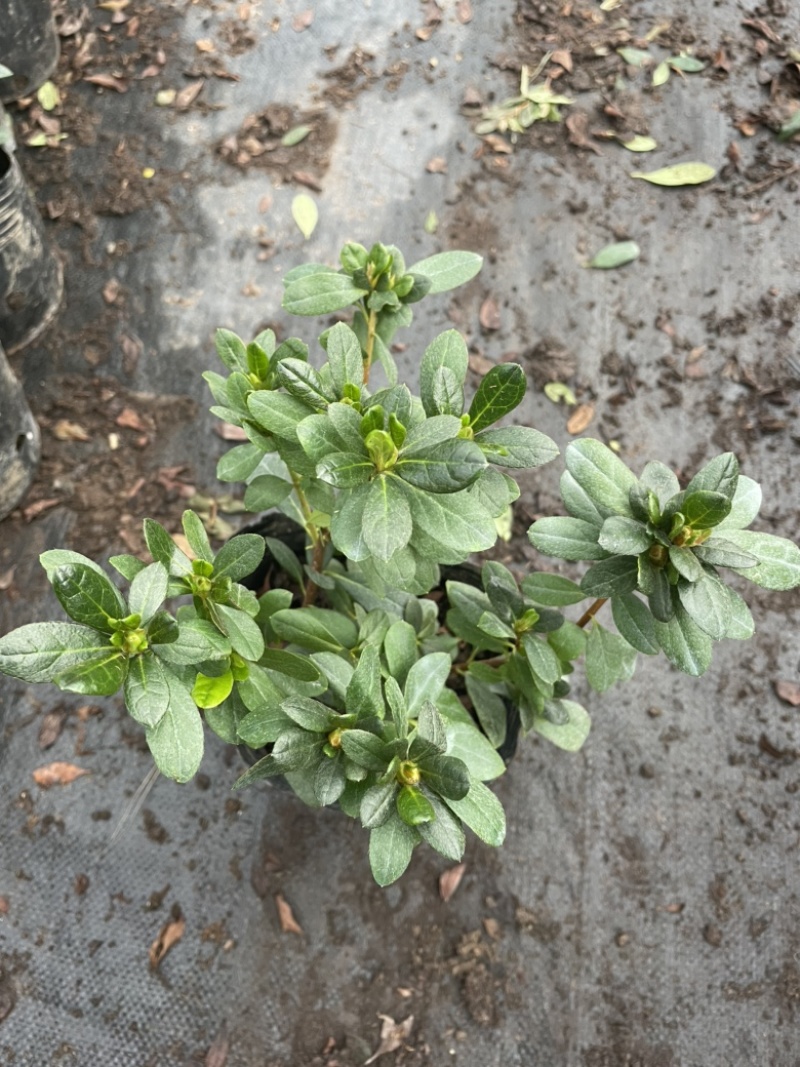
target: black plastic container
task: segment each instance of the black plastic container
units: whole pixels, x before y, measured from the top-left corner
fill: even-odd
[[[46,327],[58,309],[63,291],[63,277],[61,264],[47,241],[42,220],[36,204],[26,184],[14,155],[0,146],[0,342],[9,354],[27,345]]]
[[[1,346],[0,348],[0,519],[4,518],[23,498],[35,475],[40,455],[40,439],[39,430],[27,404],[22,387],[12,372]]]
[[[254,533],[279,540],[289,548],[302,560],[306,550],[307,536],[303,528],[279,512],[273,512],[242,528],[238,533]],[[519,709],[508,700],[504,699],[506,711],[506,738],[497,751],[507,765],[511,762],[517,750],[521,725]],[[455,580],[482,589],[481,574],[479,568],[466,563],[453,566],[442,566],[440,588],[444,590],[446,581]],[[267,545],[263,560],[258,569],[240,583],[255,592],[260,592],[272,573],[279,571],[280,567],[272,556]],[[254,750],[245,745],[239,745],[239,752],[250,766],[266,755],[268,750]]]
[[[56,66],[59,56],[59,39],[57,34],[50,0],[0,0],[0,63],[12,71],[12,76],[0,79],[0,100],[6,102],[19,99],[36,91],[49,77]]]

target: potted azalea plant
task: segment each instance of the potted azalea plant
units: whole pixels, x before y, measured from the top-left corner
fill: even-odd
[[[411,324],[413,303],[472,279],[482,262],[473,252],[446,252],[407,267],[397,247],[349,243],[341,250],[340,269],[309,263],[286,274],[283,308],[294,315],[343,317],[321,335],[321,360],[294,336],[279,344],[269,329],[247,344],[229,330],[218,330],[215,347],[228,374],[206,373],[218,417],[243,429],[247,438],[219,461],[220,480],[246,483],[245,506],[273,517],[213,550],[199,516],[190,511],[182,518],[188,553],[158,523],[145,519],[144,534],[152,562],[121,554],[108,562],[131,585],[126,596],[96,563],[70,550],[46,551],[41,560],[70,621],[26,625],[0,638],[0,671],[29,682],[51,682],[69,691],[99,696],[122,690],[129,713],[143,727],[158,770],[181,783],[191,779],[201,763],[205,728],[247,753],[249,764],[236,786],[277,778],[311,806],[336,805],[368,830],[370,867],[381,886],[398,879],[421,841],[451,860],[461,859],[467,827],[490,845],[500,845],[506,832],[502,806],[487,783],[502,775],[518,734],[536,733],[569,752],[580,748],[589,732],[589,713],[570,695],[570,675],[581,660],[590,686],[600,693],[633,675],[637,656],[661,654],[682,671],[698,677],[708,668],[715,640],[750,638],[755,628],[747,604],[722,576],[726,571],[772,590],[800,585],[800,549],[789,540],[748,529],[760,510],[761,490],[728,452],[709,461],[683,488],[668,466],[650,461],[638,477],[602,442],[583,438],[568,445],[561,483],[564,515],[540,518],[528,534],[540,554],[589,564],[578,581],[540,569],[518,579],[498,561],[464,567],[470,554],[491,549],[519,491],[514,472],[552,462],[559,452],[552,440],[529,426],[501,424],[518,406],[527,388],[523,368],[510,362],[492,367],[471,397],[465,395],[468,349],[455,329],[441,334],[421,353],[417,395],[399,378],[390,347],[397,330]],[[375,367],[380,364],[386,384],[375,387]]]

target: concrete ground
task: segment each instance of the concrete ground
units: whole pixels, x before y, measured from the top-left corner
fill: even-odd
[[[12,361],[43,426],[45,460],[23,511],[0,524],[0,631],[59,612],[36,561],[39,551],[65,543],[98,557],[139,547],[139,518],[151,513],[174,528],[194,491],[207,498],[231,492],[213,477],[222,450],[201,372],[214,364],[212,330],[225,325],[248,337],[266,323],[313,338],[324,323],[290,321],[280,309],[282,274],[304,260],[333,262],[343,240],[396,242],[410,262],[442,249],[468,247],[487,257],[482,274],[460,293],[426,303],[398,359],[410,378],[425,343],[454,324],[466,334],[477,371],[513,352],[531,376],[523,418],[566,445],[568,410],[543,395],[546,381],[565,381],[594,414],[585,434],[614,442],[635,471],[655,457],[687,475],[714,453],[732,448],[766,495],[758,528],[793,538],[800,514],[797,398],[800,289],[798,143],[775,137],[800,98],[800,10],[784,1],[514,0],[382,3],[377,0],[212,0],[100,5],[87,13],[70,0],[57,6],[62,20],[61,105],[42,116],[35,103],[13,110],[21,160],[66,266],[66,304],[47,334]],[[370,880],[364,833],[334,812],[314,813],[267,787],[232,795],[237,756],[210,737],[200,779],[182,788],[161,778],[137,805],[150,757],[119,704],[1,681],[0,1064],[125,1067],[354,1067],[380,1047],[381,1015],[408,1025],[404,1042],[376,1062],[437,1067],[795,1067],[799,1062],[798,711],[775,694],[774,682],[797,682],[799,597],[747,589],[758,632],[750,644],[721,644],[706,677],[690,680],[659,660],[642,662],[633,681],[600,697],[585,692],[594,730],[578,756],[528,739],[498,789],[508,812],[509,836],[500,852],[470,841],[462,884],[445,904],[436,883],[448,862],[420,851],[402,881],[381,891]],[[547,51],[577,121],[535,125],[507,152],[475,135],[472,114],[517,92],[520,63],[535,67]],[[513,540],[501,553],[518,570],[537,562],[523,531],[557,504],[558,463],[524,479]],[[653,89],[651,67],[627,67],[616,48],[646,48],[656,60],[690,51],[707,66]],[[693,188],[658,188],[628,175],[690,159],[716,167],[715,181]],[[642,257],[619,270],[585,271],[583,263],[611,240],[637,240]],[[31,771],[59,759],[90,772],[65,787],[38,788]],[[315,197],[321,221],[305,242],[289,210],[299,190]],[[148,947],[180,915],[185,931],[155,972],[148,965]],[[603,131],[653,136],[659,147],[647,156],[629,153]],[[296,147],[262,151],[288,124],[313,128]],[[302,934],[282,931],[275,896],[289,903]],[[51,120],[51,146],[25,146]]]

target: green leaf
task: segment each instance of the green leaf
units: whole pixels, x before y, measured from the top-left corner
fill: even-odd
[[[681,506],[681,511],[685,518],[686,524],[696,529],[708,529],[718,525],[729,513],[731,509],[731,502],[723,493],[699,490],[686,495]]]
[[[182,523],[185,536],[196,558],[200,559],[213,564],[214,557],[205,528],[202,521],[196,513],[190,510],[185,510],[182,516]]]
[[[202,760],[204,743],[202,721],[189,692],[175,676],[166,671],[169,694],[169,706],[157,725],[146,730],[146,740],[159,771],[166,777],[182,783],[191,779],[197,771]]]
[[[447,805],[482,841],[496,848],[503,843],[506,831],[505,813],[500,802],[487,786],[480,782],[472,782],[468,794],[461,800],[444,799]]]
[[[438,797],[433,794],[428,794],[427,799],[430,804],[434,814],[433,821],[421,823],[417,828],[422,839],[431,847],[451,861],[457,862],[462,858],[465,846],[465,836],[459,821]]]
[[[444,753],[447,746],[447,738],[445,732],[445,723],[436,705],[429,699],[425,699],[418,712],[417,733],[418,737],[429,742],[440,752]]]
[[[127,662],[118,650],[110,646],[67,668],[59,674],[55,680],[60,689],[87,695],[108,696],[115,694],[124,682],[127,670]]]
[[[404,449],[400,453],[399,458],[393,469],[405,481],[420,489],[435,493],[451,493],[465,488],[472,483],[486,466],[486,460],[480,448],[472,442],[464,439],[454,439],[440,443],[428,451],[416,449],[410,454]]]
[[[129,713],[135,721],[147,727],[154,727],[168,710],[170,697],[166,672],[158,659],[150,652],[132,658],[129,663],[124,685],[124,698]]]
[[[247,709],[235,689],[229,698],[217,707],[206,709],[204,713],[205,722],[211,730],[227,744],[236,745],[241,743],[238,731],[239,724],[245,718],[248,713]]]
[[[229,540],[221,549],[214,562],[214,577],[227,577],[236,582],[253,573],[262,561],[265,551],[265,544],[263,536],[256,534],[238,534]]]
[[[363,561],[369,557],[370,552],[365,539],[364,510],[371,486],[360,486],[346,494],[339,508],[332,517],[330,531],[334,546],[349,559],[355,561]]]
[[[367,789],[361,801],[360,816],[363,828],[372,829],[385,823],[391,814],[395,812],[395,799],[398,788],[396,781],[393,777],[390,781],[372,786]]]
[[[321,268],[314,273],[292,278],[288,275],[284,280],[285,289],[282,306],[290,314],[305,316],[317,316],[329,314],[350,306],[367,294],[368,290],[356,286],[348,275],[337,272],[329,268]]]
[[[481,382],[469,409],[470,427],[476,433],[488,427],[513,410],[521,403],[526,391],[526,380],[523,368],[519,364],[505,363],[492,367]]]
[[[669,560],[679,574],[689,582],[699,581],[704,575],[704,571],[700,561],[701,557],[696,555],[697,549],[694,549],[672,545],[669,549]]]
[[[538,636],[529,632],[522,635],[522,646],[528,663],[533,674],[549,685],[553,684],[561,678],[562,668],[558,657],[548,643]]]
[[[141,624],[146,626],[160,608],[167,595],[169,577],[166,568],[160,563],[156,562],[145,567],[137,573],[132,582],[130,587],[128,608],[130,613],[135,613],[141,615]]]
[[[232,647],[230,642],[211,622],[197,618],[180,620],[178,638],[170,643],[154,643],[154,650],[161,659],[177,666],[189,666],[207,661],[223,659],[231,655]]]
[[[427,416],[435,416],[441,414],[434,391],[438,371],[445,369],[452,373],[454,382],[459,388],[463,386],[468,367],[468,353],[466,343],[460,333],[455,330],[449,330],[439,335],[427,348],[420,363],[420,395]]]
[[[672,187],[699,184],[709,181],[716,176],[716,170],[708,164],[697,162],[687,162],[666,167],[650,172],[632,172],[630,176],[634,178],[642,179],[653,184]]]
[[[304,572],[299,560],[293,551],[279,539],[265,536],[264,540],[269,552],[282,571],[294,580],[298,586],[304,585]]]
[[[242,611],[229,606],[209,601],[208,606],[213,620],[219,628],[228,638],[234,651],[247,660],[257,661],[264,651],[264,640],[260,629],[253,619]]]
[[[648,532],[644,524],[634,519],[612,514],[603,523],[598,540],[600,545],[609,552],[620,555],[629,556],[636,556],[648,550],[653,543],[653,538]]]
[[[564,471],[560,480],[560,489],[565,508],[570,516],[580,519],[598,528],[598,533],[607,515],[606,510],[601,511],[583,487],[579,485],[568,471]]]
[[[604,692],[617,682],[629,679],[635,670],[636,652],[623,638],[608,631],[594,620],[588,639],[585,664],[587,681],[599,694]]]
[[[288,652],[282,649],[266,648],[260,659],[260,665],[270,670],[275,671],[297,681],[317,683],[321,680],[321,673],[317,666],[307,657]]]
[[[759,560],[758,565],[744,569],[732,568],[739,574],[763,588],[775,590],[786,590],[794,588],[800,583],[800,549],[793,541],[765,533],[725,528],[725,539]]]
[[[573,622],[565,620],[559,628],[547,634],[547,640],[558,656],[562,663],[568,664],[582,656],[585,652],[587,641],[586,631]]]
[[[476,716],[481,727],[489,741],[496,749],[505,742],[507,727],[507,718],[506,707],[501,697],[486,684],[475,677],[471,673],[467,673],[465,677],[466,688]],[[469,767],[471,761],[465,760]]]
[[[502,758],[497,752],[492,742],[471,722],[449,722],[446,727],[447,755],[461,760],[467,766],[471,781],[485,781],[497,778],[505,772],[506,767]]]
[[[670,68],[668,63],[664,61],[658,63],[654,70],[652,77],[652,83],[653,87],[659,87],[667,83],[670,77]]]
[[[632,556],[617,556],[599,562],[590,567],[581,581],[581,588],[586,595],[597,598],[605,598],[614,597],[633,592],[637,587],[639,570],[637,558]]]
[[[333,398],[326,390],[319,373],[304,360],[293,358],[285,358],[277,363],[277,377],[288,393],[297,397],[318,410],[325,410]]]
[[[710,572],[705,572],[702,578],[694,582],[679,581],[677,588],[681,603],[696,624],[714,640],[720,640],[724,638],[727,628],[729,608],[729,602],[726,589],[720,579]]]
[[[530,598],[536,604],[549,607],[558,607],[571,605],[579,602],[585,598],[585,594],[575,582],[561,576],[542,572],[534,572],[522,580],[522,589],[526,596]]]
[[[732,568],[747,569],[756,565],[758,561],[756,556],[743,550],[723,537],[713,536],[706,541],[690,550],[686,549],[674,550],[691,553],[696,560],[708,564]],[[672,559],[672,548],[669,553]]]
[[[647,51],[631,47],[622,47],[617,49],[617,51],[627,65],[639,68],[652,64],[654,61],[652,55]]]
[[[637,259],[640,254],[640,248],[636,242],[629,240],[607,245],[594,256],[586,265],[590,268],[601,269],[611,269],[625,265]]]
[[[191,561],[176,544],[165,528],[153,520],[145,519],[143,523],[144,537],[148,548],[154,560],[165,565],[171,575],[186,575],[192,573]]]
[[[585,491],[604,516],[617,515],[632,517],[629,499],[629,491],[637,483],[633,473],[610,449],[595,439],[587,438],[570,443],[565,452],[565,462],[568,470],[575,480]]]
[[[435,813],[432,804],[420,789],[409,786],[404,786],[398,791],[396,799],[396,810],[403,822],[410,826],[416,827],[423,824],[432,822],[435,817]]]
[[[256,749],[260,748],[269,743],[276,741],[289,725],[291,720],[283,714],[279,704],[269,704],[252,710],[244,716],[238,725],[238,735],[241,741]]]
[[[230,669],[221,675],[210,677],[198,672],[192,692],[192,698],[197,706],[204,709],[217,707],[227,699],[233,688],[233,676]]]
[[[399,550],[407,545],[412,533],[411,508],[399,485],[397,479],[389,475],[381,474],[371,484],[365,503],[363,515],[364,531],[364,540],[369,551],[380,560],[387,561]]]
[[[452,665],[450,658],[446,653],[439,652],[425,655],[410,667],[404,686],[404,695],[409,716],[416,717],[426,700],[435,703],[446,683]]]
[[[712,640],[704,631],[699,628],[680,603],[676,607],[673,617],[667,622],[655,621],[656,638],[670,661],[683,672],[696,677],[702,675],[710,665],[713,647]]]
[[[318,209],[315,201],[308,194],[302,193],[293,197],[291,208],[292,216],[305,239],[309,239],[316,227],[319,217]]]
[[[372,459],[363,452],[338,452],[330,455],[317,463],[316,469],[317,477],[334,487],[348,489],[367,484],[375,473],[376,468]]]
[[[599,528],[581,519],[566,517],[547,517],[538,520],[529,528],[528,535],[531,542],[536,549],[543,554],[573,561],[594,560],[607,559],[608,553],[598,544]]]
[[[346,617],[332,610],[310,607],[283,609],[274,613],[270,620],[276,634],[284,640],[312,651],[325,652],[339,652],[356,646],[358,639],[358,631],[354,624]]]
[[[409,670],[418,658],[417,643],[417,635],[415,629],[407,621],[399,620],[391,625],[384,638],[384,653],[390,677],[394,679],[401,687],[405,684]]]
[[[613,620],[620,634],[634,649],[647,655],[657,655],[660,648],[655,636],[654,621],[650,612],[642,600],[632,594],[624,594],[613,598],[611,604]]]
[[[760,485],[748,477],[740,475],[733,498],[731,510],[727,517],[718,525],[717,529],[743,529],[751,524],[759,514],[762,498],[762,491]]]
[[[360,719],[374,717],[383,718],[385,711],[381,688],[381,676],[379,652],[375,645],[367,645],[363,650],[347,687],[345,705],[347,712],[357,715]]]
[[[299,125],[292,128],[283,135],[280,142],[283,147],[292,147],[296,145],[306,138],[311,132],[311,127],[304,125]]]
[[[302,399],[282,393],[262,390],[249,394],[248,407],[253,417],[263,429],[279,438],[289,441],[297,441],[297,424],[314,412]]]
[[[305,452],[314,463],[318,463],[334,453],[349,452],[367,455],[359,429],[360,418],[353,408],[338,403],[329,405],[326,414],[310,415],[298,424],[296,430],[298,438]],[[343,431],[336,427],[343,421],[337,414],[335,422],[333,417],[334,409],[349,412],[349,419],[343,422]]]
[[[81,564],[69,564],[56,568],[52,578],[53,589],[67,614],[76,621],[106,633],[111,633],[110,620],[123,618],[129,614],[125,603],[117,589],[106,576],[92,567]]]
[[[238,790],[252,784],[257,781],[272,777],[283,775],[284,771],[280,764],[276,762],[273,756],[270,754],[261,759],[251,767],[237,779],[232,788]]]
[[[672,69],[686,73],[696,73],[705,69],[706,65],[704,62],[692,56],[684,54],[679,54],[681,55],[669,57],[666,61]]]
[[[447,755],[428,755],[421,763],[420,769],[424,783],[444,799],[458,801],[467,796],[470,788],[470,778],[467,766],[461,759]]]
[[[337,716],[333,711],[317,701],[299,696],[287,698],[281,705],[281,709],[285,715],[304,730],[314,733],[327,735],[335,728]]]
[[[347,383],[361,385],[363,376],[363,356],[357,336],[350,327],[343,323],[337,323],[328,333],[326,348],[333,382],[339,397]]]
[[[0,639],[0,672],[25,682],[54,682],[60,673],[90,657],[109,651],[108,638],[103,637],[88,626],[80,626],[70,622],[35,622],[18,628]]]
[[[338,758],[327,758],[319,763],[314,778],[314,792],[320,805],[325,806],[336,804],[346,787],[347,781],[345,774],[343,761]]]
[[[369,851],[369,860],[373,876],[378,885],[385,887],[396,881],[407,870],[414,848],[419,840],[419,835],[414,828],[406,825],[394,810],[383,824],[370,830]]]
[[[546,702],[546,709],[550,711],[552,717],[566,720],[557,723],[543,715],[534,717],[533,730],[558,747],[569,752],[577,752],[583,745],[590,731],[591,721],[588,712],[578,703],[563,699],[554,699]]]
[[[425,553],[440,563],[460,563],[471,553],[491,548],[495,544],[497,536],[493,518],[465,491],[448,494],[428,494],[404,482],[398,481],[403,487],[410,504],[414,528],[413,545],[422,545]]]
[[[218,329],[215,333],[214,340],[217,353],[222,363],[230,370],[238,370],[246,373],[248,369],[247,360],[247,351],[244,342],[232,331],[225,329]]]
[[[778,132],[778,140],[784,142],[792,140],[800,131],[800,107],[794,113],[780,128]]]
[[[129,581],[133,581],[137,574],[147,566],[143,561],[132,555],[128,554],[121,554],[109,558],[109,564],[120,574]]]
[[[645,466],[640,479],[640,485],[646,490],[652,490],[656,495],[662,507],[673,497],[680,492],[680,485],[677,477],[671,469],[657,461],[651,461]]]
[[[658,146],[656,141],[651,137],[647,136],[635,135],[624,141],[619,140],[623,147],[632,152],[647,152],[655,150]]]
[[[322,748],[325,741],[319,735],[299,728],[290,727],[282,731],[280,735],[274,744],[272,754],[277,764],[281,766],[284,772],[300,771],[315,767],[323,757]]]
[[[702,491],[720,493],[729,500],[733,500],[739,478],[739,466],[738,461],[733,453],[728,452],[717,456],[704,466],[691,480],[685,490],[687,496]]]
[[[523,426],[508,426],[502,428],[483,430],[475,438],[475,443],[479,445],[489,462],[504,467],[518,469],[537,467],[549,462],[559,454],[558,448],[550,438],[531,427]]]
[[[429,279],[431,283],[429,293],[434,294],[450,290],[468,282],[480,271],[483,262],[482,257],[474,253],[465,251],[451,251],[433,255],[409,267],[407,272],[422,275]]]
[[[729,587],[724,587],[728,600],[728,612],[725,638],[739,640],[748,640],[755,633],[755,626],[752,615],[747,605],[740,595]]]
[[[346,729],[342,735],[342,748],[345,752],[354,762],[370,771],[383,773],[391,761],[392,753],[390,747],[376,735],[366,730],[358,729]]]
[[[47,575],[48,581],[52,582],[56,570],[60,567],[68,565],[79,565],[87,567],[95,572],[102,578],[108,580],[106,574],[100,566],[87,557],[79,553],[64,549],[47,550],[39,555],[39,560]],[[139,569],[145,565],[139,560]]]

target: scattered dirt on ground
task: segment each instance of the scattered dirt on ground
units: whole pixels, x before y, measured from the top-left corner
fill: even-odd
[[[224,139],[218,146],[218,152],[223,159],[240,168],[258,167],[267,170],[280,181],[299,183],[315,189],[321,188],[320,182],[330,163],[330,154],[336,138],[336,122],[325,110],[299,111],[286,104],[272,103],[258,114],[247,117],[238,131]],[[282,139],[300,127],[307,127],[309,132],[302,140],[293,145],[282,145]]]
[[[113,551],[141,552],[140,516],[146,514],[174,530],[188,498],[194,494],[189,468],[152,468],[146,458],[156,441],[162,447],[176,428],[195,417],[197,405],[186,397],[156,397],[128,391],[113,379],[68,376],[50,384],[50,398],[33,407],[42,431],[42,458],[38,476],[22,506],[6,522],[27,523],[52,507],[64,505],[76,514],[68,545],[95,559]]]

